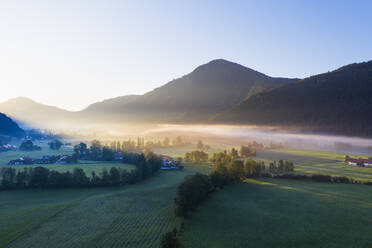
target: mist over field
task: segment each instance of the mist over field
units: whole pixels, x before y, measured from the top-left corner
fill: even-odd
[[[146,131],[145,134],[156,134],[165,133],[197,137],[209,139],[218,138],[224,139],[227,142],[232,142],[236,144],[243,144],[255,140],[267,144],[274,143],[283,145],[288,148],[305,149],[315,149],[348,153],[352,153],[369,154],[372,149],[372,139],[331,135],[312,133],[302,133],[283,131],[275,128],[254,126],[204,125],[161,125],[161,126]]]

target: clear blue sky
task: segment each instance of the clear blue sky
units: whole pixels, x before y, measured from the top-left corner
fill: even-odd
[[[0,81],[2,86],[0,92],[0,101],[17,96],[26,96],[43,103],[76,110],[84,107],[93,102],[116,96],[130,94],[141,94],[189,72],[199,65],[217,58],[224,58],[244,65],[272,76],[295,77],[305,77],[335,69],[349,63],[372,60],[372,1],[307,1],[303,0],[291,1],[215,1],[154,1],[66,0],[62,1],[44,0],[21,1],[3,0],[0,4]]]

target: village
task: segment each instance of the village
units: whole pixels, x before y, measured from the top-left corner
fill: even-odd
[[[345,161],[348,165],[352,166],[367,167],[372,167],[372,157],[366,158],[368,159],[362,158],[350,158],[349,156],[345,156]]]
[[[66,155],[46,155],[39,159],[35,159],[31,157],[27,156],[25,156],[18,158],[14,160],[10,160],[7,165],[24,165],[43,164],[63,164],[76,163],[77,161],[72,157],[74,156]]]

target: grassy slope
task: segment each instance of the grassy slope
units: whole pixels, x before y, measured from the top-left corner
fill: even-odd
[[[114,188],[108,188],[65,190],[28,190],[6,191],[0,192],[0,247],[86,247],[158,247],[162,234],[172,228],[176,220],[174,216],[173,203],[176,187],[186,175],[199,171],[205,171],[204,167],[196,167],[189,165],[182,171],[172,171],[162,172],[147,181],[136,185]]]
[[[193,214],[191,219],[185,222],[185,227],[182,237],[182,241],[186,247],[322,247],[361,247],[368,243],[372,243],[372,237],[369,230],[372,225],[372,202],[371,198],[372,192],[372,187],[360,185],[330,184],[272,179],[270,180],[249,180],[245,183],[231,186],[214,194]]]
[[[349,166],[344,162],[345,154],[331,153],[315,151],[303,150],[265,150],[257,153],[257,156],[253,159],[263,160],[268,165],[271,161],[275,160],[284,159],[292,161],[295,163],[295,171],[300,174],[327,174],[335,176],[346,176],[355,179],[363,181],[372,181],[372,168],[360,167]]]

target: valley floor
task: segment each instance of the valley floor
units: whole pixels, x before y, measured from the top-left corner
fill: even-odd
[[[185,176],[201,169],[191,166],[186,166],[185,170],[161,172],[144,182],[130,186],[111,188],[79,189],[44,190],[24,190],[4,191],[0,192],[0,247],[137,247],[158,247],[161,236],[172,228],[176,220],[174,216],[173,201],[177,186]]]
[[[185,247],[271,247],[295,248],[300,247],[348,248],[357,247],[372,247],[372,237],[370,232],[372,225],[372,186],[361,185],[320,183],[276,179],[256,180],[250,179],[240,184],[229,186],[222,190],[215,193],[198,209],[192,214],[190,219],[185,221],[185,228],[182,233],[181,240]]]

